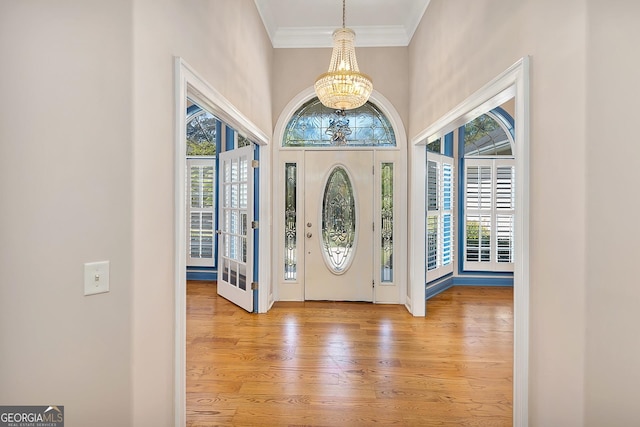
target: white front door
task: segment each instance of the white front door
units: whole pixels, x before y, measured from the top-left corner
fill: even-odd
[[[253,237],[251,225],[253,218],[253,171],[250,166],[254,155],[252,145],[230,151],[220,153],[219,206],[218,252],[219,253],[217,290],[220,295],[248,311],[253,312],[253,291],[251,287],[253,276]]]
[[[374,226],[373,203],[374,180],[372,151],[314,151],[306,150],[305,154],[304,189],[304,221],[303,234],[304,238],[305,278],[304,293],[307,300],[373,301],[373,260]]]

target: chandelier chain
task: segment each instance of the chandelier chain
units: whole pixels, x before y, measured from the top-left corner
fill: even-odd
[[[345,28],[345,22],[346,8],[345,3],[346,5],[346,0],[343,0],[343,4],[342,23],[342,28]]]

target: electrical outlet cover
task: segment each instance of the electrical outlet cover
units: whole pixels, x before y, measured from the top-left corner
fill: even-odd
[[[109,261],[103,261],[99,262],[84,263],[84,295],[91,295],[109,292]]]

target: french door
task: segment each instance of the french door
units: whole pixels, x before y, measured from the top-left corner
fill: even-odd
[[[318,151],[306,150],[305,155],[304,188],[304,222],[303,227],[305,276],[304,281],[304,300],[373,301],[374,216],[373,211],[374,198],[373,159],[373,151]]]
[[[219,204],[218,257],[218,279],[217,286],[218,294],[252,313],[254,298],[251,283],[253,276],[253,241],[251,224],[253,220],[253,171],[251,167],[254,147],[250,146],[220,153]]]

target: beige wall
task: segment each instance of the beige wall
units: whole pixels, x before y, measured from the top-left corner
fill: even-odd
[[[272,48],[252,0],[194,0],[186,2],[181,0],[136,0],[134,4],[134,53],[135,61],[134,84],[134,155],[133,198],[134,202],[133,343],[133,426],[173,426],[174,298],[174,198],[173,192],[174,160],[174,56],[180,56],[219,92],[267,134],[271,135],[271,74]]]
[[[181,56],[268,135],[285,104],[327,68],[330,50],[272,50],[252,0],[115,0],[111,2],[70,0],[62,1],[0,2],[0,95],[0,404],[65,404],[69,426],[173,426],[173,339],[174,335],[173,256],[173,56]],[[412,137],[525,54],[531,56],[531,253],[530,426],[638,425],[635,397],[640,349],[633,329],[640,319],[638,281],[628,273],[640,238],[632,213],[639,207],[631,185],[640,180],[639,145],[625,123],[633,123],[638,99],[636,41],[640,38],[633,19],[640,11],[628,1],[433,0],[409,48],[357,49],[361,69],[373,76],[375,87],[396,106]],[[111,293],[89,297],[82,296],[82,263],[105,259],[111,260]],[[603,178],[604,165],[610,166],[608,180]],[[571,221],[559,221],[558,211]]]
[[[132,16],[130,0],[57,1],[0,1],[0,209],[0,404],[33,405],[64,404],[67,426],[129,426],[132,412],[132,198],[132,30]],[[110,293],[86,297],[83,293],[83,263],[110,259]]]
[[[331,57],[331,49],[275,49],[273,73],[273,120],[274,126],[285,106],[297,95],[304,90],[312,86],[319,75],[327,71]],[[391,102],[402,119],[406,128],[408,116],[409,96],[408,73],[408,48],[360,48],[356,47],[356,54],[360,71],[368,75],[372,78],[375,90],[379,92]]]
[[[533,0],[508,1],[480,0],[433,0],[410,46],[411,69],[410,138],[415,135],[523,56],[531,55],[531,62],[530,243],[530,385],[529,390],[530,426],[581,426],[584,420],[585,317],[586,225],[586,192],[584,180],[587,172],[585,139],[586,33],[586,8],[583,0],[561,2]],[[565,215],[570,221],[559,220],[559,214]]]
[[[110,2],[69,0],[52,2],[0,2],[1,106],[0,125],[0,197],[2,201],[0,277],[0,404],[62,404],[70,426],[173,426],[174,300],[173,160],[174,116],[174,56],[180,56],[267,134],[271,134],[271,46],[252,0],[149,1],[115,0]],[[111,260],[111,293],[88,297],[83,296],[83,262]]]
[[[606,1],[588,0],[587,107],[587,227],[586,231],[587,277],[586,286],[587,294],[586,425],[591,426],[640,426],[640,411],[638,407],[638,386],[640,382],[640,341],[637,336],[640,323],[640,281],[635,271],[640,233],[636,216],[640,209],[637,186],[640,181],[640,148],[637,131],[640,91],[638,84],[640,60],[637,54],[640,31],[637,20],[640,15],[640,3],[622,0]]]

